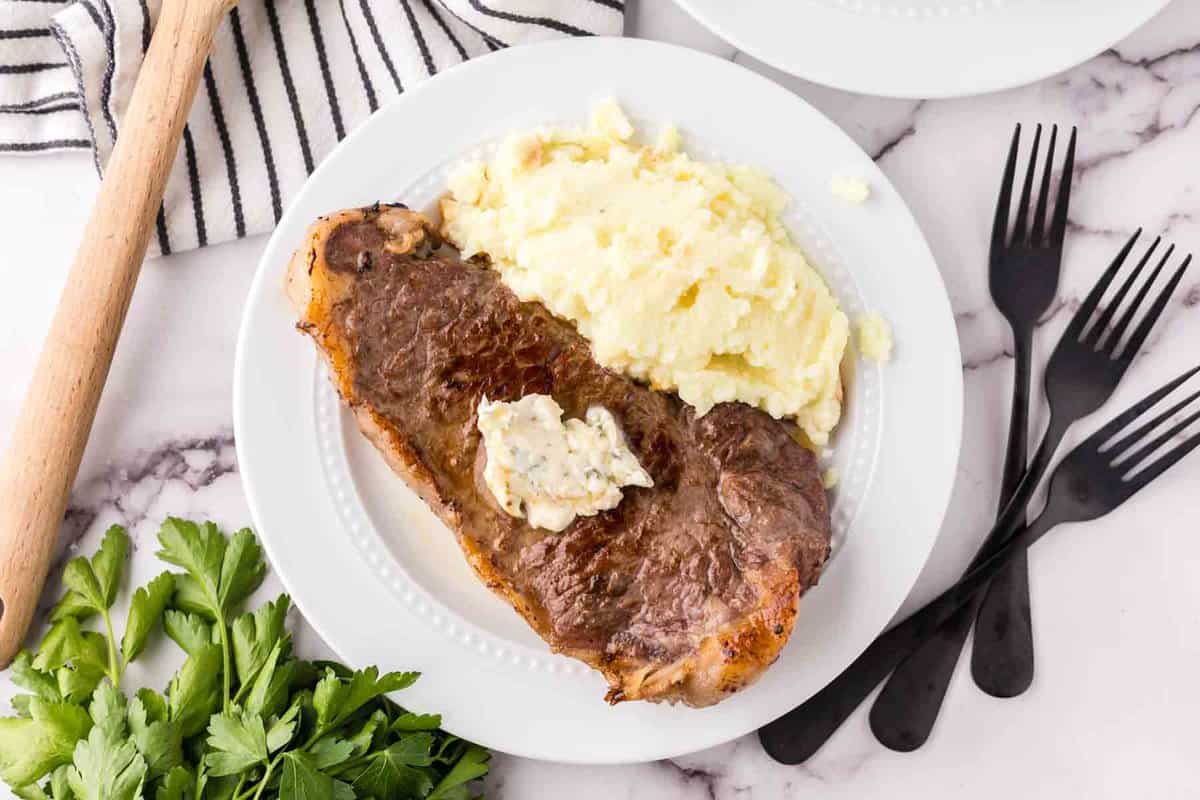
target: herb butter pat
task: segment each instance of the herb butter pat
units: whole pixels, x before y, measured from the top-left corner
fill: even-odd
[[[653,487],[653,481],[629,449],[612,414],[600,405],[589,408],[584,419],[562,420],[563,411],[550,395],[530,394],[515,402],[493,402],[483,397],[477,409],[477,426],[483,436],[486,449],[485,482],[501,507],[513,517],[525,517],[532,526],[561,532],[578,516],[591,516],[620,504],[623,486]]]

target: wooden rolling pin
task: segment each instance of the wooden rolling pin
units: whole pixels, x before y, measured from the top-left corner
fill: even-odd
[[[79,248],[24,401],[0,475],[0,668],[8,665],[21,646],[31,622],[53,556],[67,504],[188,113],[217,27],[235,0],[164,0],[157,24]]]

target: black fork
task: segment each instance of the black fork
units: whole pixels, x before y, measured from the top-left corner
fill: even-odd
[[[1030,205],[1043,128],[1037,125],[1011,231],[1009,221],[1022,128],[1017,124],[1008,151],[995,212],[989,256],[989,286],[994,303],[1010,325],[1014,347],[1014,376],[1008,435],[998,515],[1013,495],[1026,470],[1032,353],[1035,328],[1055,296],[1060,272],[1076,149],[1076,129],[1072,129],[1053,208],[1048,208],[1058,127],[1052,126],[1031,228]],[[941,630],[942,645],[923,648],[896,671],[872,709],[871,723],[878,739],[891,749],[910,750],[921,745],[930,733],[975,615],[964,610]],[[1028,572],[1023,556],[1019,555],[997,579],[1021,580]]]
[[[1150,293],[1174,251],[1170,247],[1147,278],[1137,285],[1160,242],[1155,240],[1107,303],[1102,303],[1139,237],[1140,231],[1128,240],[1082,304],[1059,341],[1047,365],[1044,382],[1051,417],[1046,432],[1027,471],[1001,515],[1009,524],[997,526],[974,557],[972,569],[992,554],[1003,537],[1022,520],[1027,503],[1067,430],[1074,422],[1098,409],[1112,394],[1159,317],[1190,263],[1190,255],[1176,270],[1138,321]],[[1026,588],[1016,601],[1008,595],[979,594],[974,601],[946,622],[944,628],[897,669],[874,704],[870,718],[872,730],[882,743],[893,749],[909,751],[925,742],[937,717],[959,654],[981,604],[989,606],[988,614],[976,628],[977,639],[991,636],[998,640],[989,652],[1004,651],[1008,656],[998,679],[1032,675],[1032,643],[1027,581],[997,582],[997,592]],[[1009,637],[1018,637],[1018,644],[1005,646]],[[1018,667],[1011,667],[1013,661],[1028,659]]]
[[[1051,479],[1047,502],[1041,514],[1030,525],[1012,524],[1020,515],[1007,512],[994,531],[1002,542],[993,553],[970,570],[962,579],[914,614],[876,639],[847,669],[808,701],[758,731],[766,753],[782,763],[797,764],[807,760],[886,676],[909,654],[936,635],[941,627],[987,586],[991,579],[1017,555],[1059,524],[1092,520],[1110,513],[1200,445],[1200,433],[1193,433],[1174,446],[1167,446],[1200,418],[1198,390],[1146,421],[1142,421],[1166,398],[1200,371],[1196,366],[1123,412],[1071,451],[1057,467]]]
[[[1052,126],[1037,199],[1030,226],[1031,194],[1039,159],[1042,125],[1037,125],[1011,235],[1009,229],[1009,217],[1021,130],[1017,125],[1011,142],[994,219],[989,258],[989,288],[995,304],[1010,325],[1014,342],[1015,378],[1009,441],[1009,453],[1016,447],[1025,452],[1030,386],[1030,368],[1034,329],[1056,295],[1068,214],[1076,146],[1076,130],[1072,129],[1051,219],[1047,230],[1048,206],[1058,128]],[[1017,481],[1024,470],[1023,454],[1016,470]]]
[[[1048,365],[1044,383],[1051,414],[1046,433],[1029,469],[1036,484],[1066,433],[1075,422],[1095,412],[1108,400],[1140,350],[1191,262],[1191,255],[1185,256],[1140,322],[1134,327],[1135,316],[1173,256],[1174,244],[1168,247],[1119,317],[1119,312],[1161,243],[1161,236],[1153,242],[1103,310],[1098,306],[1140,235],[1134,233],[1064,333]],[[1013,697],[1025,691],[1033,681],[1034,663],[1030,601],[1027,573],[1023,572],[1018,580],[997,580],[986,592],[977,616],[971,670],[977,684],[994,697]],[[1013,573],[1011,569],[1001,573],[999,579]]]
[[[1072,128],[1048,234],[1044,235],[1048,199],[1058,128],[1052,127],[1032,228],[1028,233],[1026,223],[1042,128],[1037,126],[1011,237],[1006,237],[1007,216],[1014,175],[1014,163],[1020,140],[1020,128],[1018,124],[1011,143],[993,227],[989,269],[990,290],[995,305],[1010,324],[1014,346],[1014,377],[1008,437],[997,516],[1014,494],[1026,470],[1029,435],[1028,431],[1033,343],[1037,324],[1057,293],[1075,160],[1077,130]],[[1028,596],[1028,564],[1022,552],[996,578],[995,596],[1017,599]],[[947,687],[959,657],[960,647],[943,649],[936,664],[916,663],[904,670],[925,674],[928,686]],[[975,615],[964,612],[955,626],[948,626],[944,636],[965,639]],[[929,727],[923,731],[922,742],[928,736],[941,700],[925,715]],[[891,694],[883,706],[875,705],[872,713],[887,716]],[[878,727],[886,733],[896,728],[887,721],[881,721]],[[983,662],[991,657],[979,651],[978,646],[974,653]],[[897,709],[905,720],[913,717],[902,708]],[[1027,659],[1019,660],[1032,666],[1032,651]]]

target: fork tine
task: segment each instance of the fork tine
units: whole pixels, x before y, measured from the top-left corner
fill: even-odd
[[[1181,420],[1169,429],[1156,437],[1122,461],[1134,469],[1148,457],[1200,418],[1200,411],[1196,411]]]
[[[1035,134],[1017,211],[1017,216],[1013,226],[1012,243],[1021,243],[1026,240],[1029,209],[1033,180],[1037,165],[1040,139],[1042,131],[1042,125],[1038,124],[1035,130]]]
[[[1156,390],[1121,413],[1091,436],[1088,441],[1095,444],[1097,450],[1132,423],[1143,414],[1184,383],[1200,372],[1200,365],[1188,370],[1162,387]]]
[[[1135,243],[1142,233],[1142,229],[1138,228],[1122,248],[1076,312],[1067,328],[1063,339],[1078,339],[1088,321],[1094,312],[1100,300],[1110,285]]]
[[[1128,478],[1126,482],[1129,486],[1127,490],[1132,494],[1143,488],[1197,447],[1200,446],[1200,432],[1192,436],[1151,464],[1138,471]]]
[[[1136,356],[1187,270],[1191,262],[1190,253],[1163,290],[1143,320],[1122,349],[1118,358],[1127,364]],[[1116,338],[1117,334],[1114,334],[1114,353]],[[1132,310],[1126,316],[1132,316]]]
[[[1160,235],[1152,243],[1114,296],[1105,306],[1087,336],[1087,340],[1097,344],[1098,349],[1100,341],[1108,330],[1109,325],[1161,241]],[[1174,245],[1171,245],[1152,276],[1146,283],[1131,309],[1136,309],[1142,300],[1149,287],[1153,284],[1162,268],[1174,250]],[[1127,324],[1127,317],[1122,324]]]
[[[1115,459],[1131,447],[1136,444],[1161,424],[1174,416],[1200,397],[1200,390],[1198,390],[1139,428],[1112,445],[1104,448],[1101,452]]]
[[[1049,234],[1049,242],[1050,246],[1057,249],[1062,247],[1066,229],[1075,161],[1077,128],[1073,127],[1061,176],[1059,190]]]
[[[1036,245],[1041,243],[1044,232],[1050,181],[1053,170],[1053,164],[1057,135],[1057,124],[1052,127],[1037,203],[1033,220],[1033,226],[1031,234],[1031,241]]]
[[[1008,238],[1008,217],[1011,200],[1016,161],[1019,145],[1021,130],[1021,125],[1017,123],[1012,137],[997,204],[992,233],[991,251],[993,258],[999,255],[1003,250]]]
[[[1167,262],[1173,254],[1175,245],[1171,245],[1146,280],[1139,289],[1135,296],[1111,331],[1111,335],[1105,339],[1105,349],[1115,356],[1118,346],[1149,293],[1154,286]]]

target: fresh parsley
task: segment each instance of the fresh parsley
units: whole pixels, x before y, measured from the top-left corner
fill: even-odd
[[[118,640],[112,616],[131,542],[123,527],[110,527],[93,558],[74,557],[63,570],[64,594],[51,612],[51,626],[34,652],[22,652],[11,665],[11,679],[25,692],[13,698],[15,716],[0,719],[0,776],[19,797],[31,800],[368,800],[470,800],[472,783],[487,773],[489,752],[440,730],[441,716],[409,712],[387,697],[418,680],[415,672],[354,671],[335,663],[297,659],[286,624],[290,601],[286,594],[251,611],[241,607],[265,576],[266,566],[257,538],[246,528],[227,537],[216,525],[168,517],[159,529],[159,558],[183,571],[166,571],[133,592],[122,637]],[[187,656],[162,693],[146,686],[128,695],[121,688],[126,667],[147,649],[159,627]],[[99,631],[84,626],[97,619]]]

